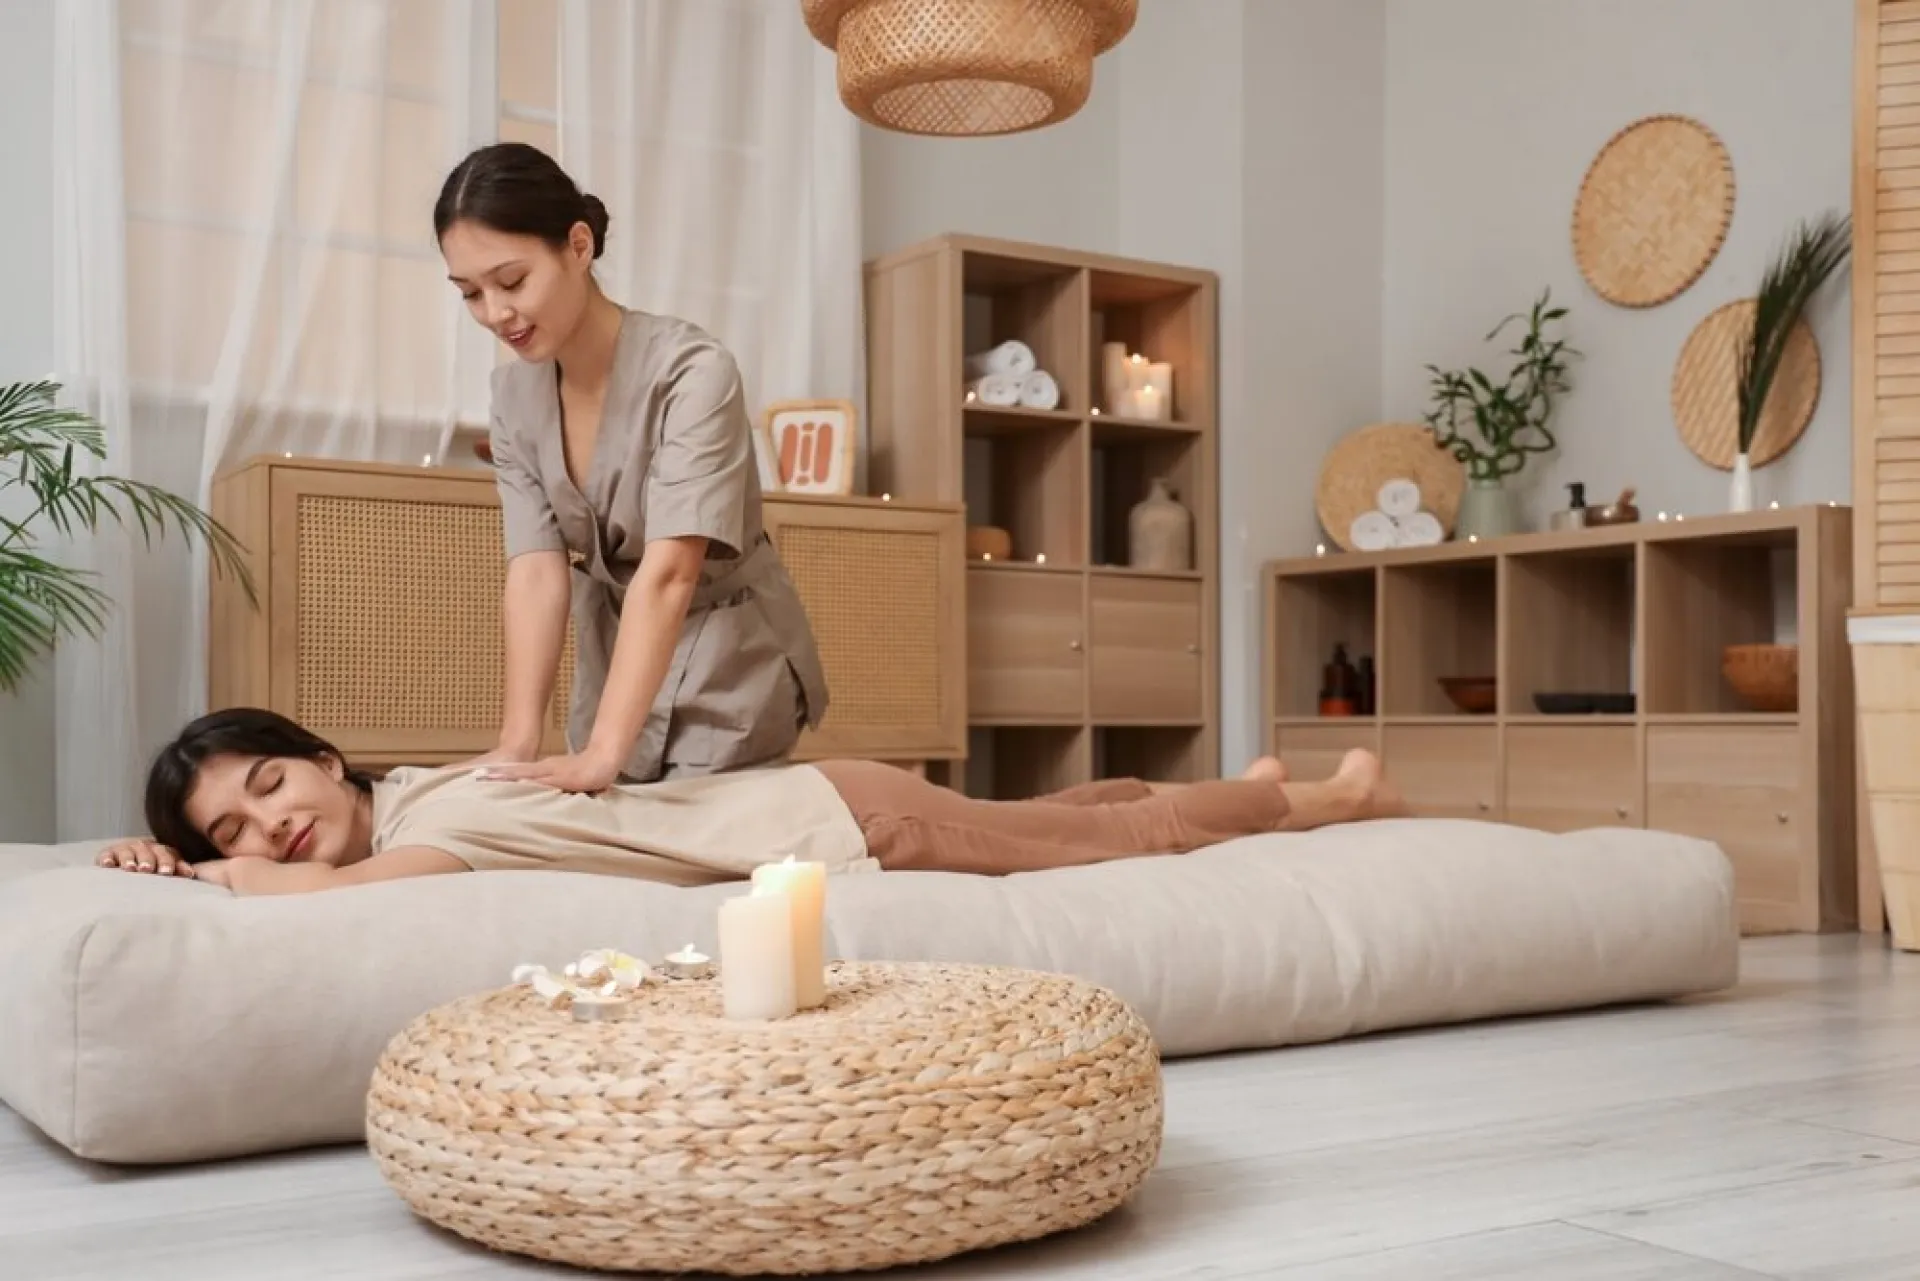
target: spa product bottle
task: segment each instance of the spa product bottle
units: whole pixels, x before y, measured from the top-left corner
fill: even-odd
[[[1369,654],[1362,656],[1359,662],[1357,698],[1357,710],[1360,716],[1374,716],[1376,709],[1376,675],[1373,657]]]
[[[1336,643],[1332,661],[1324,667],[1320,703],[1320,715],[1331,717],[1348,717],[1356,714],[1358,700],[1359,676],[1347,657],[1344,643]]]

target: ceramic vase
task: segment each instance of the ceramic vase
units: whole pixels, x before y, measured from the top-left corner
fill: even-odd
[[[1513,494],[1500,479],[1471,479],[1461,497],[1455,524],[1455,539],[1462,541],[1472,538],[1485,539],[1520,532],[1520,522]]]
[[[1753,510],[1753,490],[1750,457],[1745,451],[1737,454],[1732,472],[1729,503],[1729,511],[1742,512]]]
[[[1183,572],[1192,569],[1192,516],[1188,509],[1176,499],[1166,479],[1156,479],[1151,483],[1150,494],[1131,509],[1129,523],[1129,563],[1132,568],[1165,572]]]

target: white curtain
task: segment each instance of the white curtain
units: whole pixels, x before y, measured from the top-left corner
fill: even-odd
[[[600,277],[618,301],[702,323],[737,353],[753,408],[787,397],[863,398],[857,126],[835,98],[831,55],[807,36],[795,0],[57,0],[55,136],[60,367],[70,400],[101,416],[110,442],[106,468],[208,503],[215,474],[262,452],[411,463],[450,459],[455,426],[485,429],[487,369],[504,356],[463,311],[432,240],[431,207],[445,173],[470,147],[506,135],[546,145],[612,211],[612,233]],[[63,642],[57,659],[58,837],[65,840],[142,832],[138,787],[153,749],[206,706],[207,555],[174,539],[149,548],[108,526],[69,551],[94,571],[116,605],[100,640]]]
[[[857,121],[838,102],[833,55],[809,36],[797,0],[560,0],[557,157],[579,184],[607,204],[612,222],[599,276],[612,298],[641,310],[678,316],[706,328],[734,352],[754,414],[775,399],[844,398],[864,410],[865,390]]]

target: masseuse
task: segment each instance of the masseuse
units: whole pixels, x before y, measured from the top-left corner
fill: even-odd
[[[519,357],[493,374],[490,444],[502,509],[505,547],[505,700],[498,748],[479,759],[497,777],[539,782],[565,791],[596,792],[616,783],[716,773],[771,763],[787,755],[804,726],[818,725],[829,701],[814,635],[792,583],[762,525],[762,498],[741,378],[731,353],[693,323],[625,308],[604,295],[591,269],[605,248],[609,213],[543,152],[522,144],[498,144],[472,152],[449,174],[434,210],[435,230],[448,271],[473,316]],[[544,716],[555,686],[571,606],[577,649],[568,722],[569,755],[537,759]]]

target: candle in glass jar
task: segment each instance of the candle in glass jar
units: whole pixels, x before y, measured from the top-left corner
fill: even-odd
[[[824,923],[825,865],[817,862],[797,862],[790,854],[784,861],[756,866],[751,875],[754,894],[773,893],[783,894],[791,904],[791,940],[796,1008],[813,1009],[825,1003],[824,959]]]
[[[792,932],[793,908],[787,894],[757,891],[722,901],[718,913],[723,1013],[730,1020],[772,1020],[790,1016],[796,1011]]]

